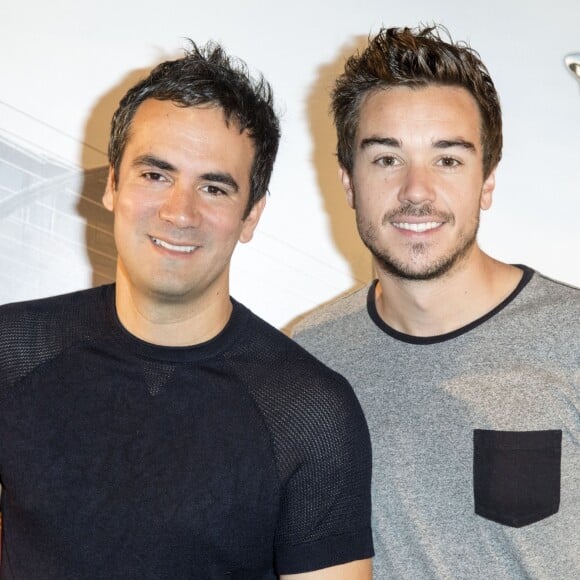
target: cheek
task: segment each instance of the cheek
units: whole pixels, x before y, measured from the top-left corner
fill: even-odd
[[[386,211],[393,206],[393,201],[386,190],[386,188],[377,188],[373,189],[369,187],[363,190],[364,185],[363,183],[361,189],[356,191],[355,195],[356,209],[357,213],[369,220],[380,220]],[[365,192],[363,196],[361,192]]]
[[[129,224],[133,223],[135,224],[148,219],[157,215],[159,210],[158,204],[151,200],[144,198],[125,197],[117,200],[115,212],[115,217],[116,221],[121,220]]]
[[[479,202],[479,197],[474,196],[470,199],[462,198],[464,199],[459,198],[455,200],[451,208],[458,224],[464,224],[467,229],[479,221],[481,210]]]
[[[241,215],[231,214],[222,209],[222,211],[205,211],[203,214],[203,219],[199,229],[203,231],[205,235],[210,236],[220,241],[225,245],[230,245],[236,242],[243,229],[244,223],[241,218]],[[231,244],[227,243],[231,241]]]
[[[396,198],[399,191],[405,184],[405,176],[403,171],[393,172],[388,174],[384,171],[371,171],[361,179],[357,181],[355,190],[358,197],[363,197],[370,203],[380,204],[389,202]]]

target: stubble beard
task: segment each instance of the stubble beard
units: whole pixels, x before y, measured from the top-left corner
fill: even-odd
[[[472,227],[468,230],[461,233],[454,247],[445,255],[435,258],[431,261],[422,260],[436,247],[430,244],[419,242],[408,242],[408,259],[398,258],[387,248],[379,246],[378,235],[375,227],[370,221],[364,221],[357,212],[357,225],[360,237],[374,257],[377,268],[394,277],[405,280],[414,281],[425,281],[440,278],[447,274],[465,259],[475,244],[479,225],[479,215],[477,215]],[[453,215],[435,212],[430,206],[423,206],[418,208],[413,206],[406,206],[387,214],[383,217],[382,226],[386,226],[393,221],[406,216],[440,218],[451,225],[456,222]]]

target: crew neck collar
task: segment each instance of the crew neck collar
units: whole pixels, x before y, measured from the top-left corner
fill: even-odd
[[[376,308],[375,295],[375,290],[379,279],[375,279],[370,285],[367,296],[367,311],[374,324],[380,328],[383,332],[400,341],[415,344],[424,344],[422,345],[441,343],[455,338],[472,330],[485,322],[500,312],[518,296],[526,285],[530,282],[534,274],[534,270],[524,265],[514,265],[523,271],[523,275],[514,290],[503,300],[497,305],[485,314],[464,326],[450,332],[438,335],[426,337],[420,337],[411,335],[398,331],[386,323],[380,316]]]
[[[189,346],[163,346],[147,342],[130,333],[122,324],[116,311],[115,302],[115,284],[106,287],[104,298],[106,309],[113,338],[122,352],[128,352],[138,357],[157,360],[180,362],[194,362],[212,357],[228,349],[236,340],[246,322],[249,312],[245,307],[234,299],[230,297],[232,304],[232,311],[229,319],[225,326],[216,336],[205,342]]]

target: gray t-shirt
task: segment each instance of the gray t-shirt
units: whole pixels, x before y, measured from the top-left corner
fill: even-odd
[[[295,339],[332,368],[344,375],[355,388],[368,421],[373,447],[373,523],[376,554],[374,564],[375,579],[488,579],[493,578],[580,579],[580,337],[580,291],[524,268],[524,277],[512,294],[488,314],[453,333],[421,339],[400,333],[383,323],[374,304],[374,284],[317,311],[295,328]]]

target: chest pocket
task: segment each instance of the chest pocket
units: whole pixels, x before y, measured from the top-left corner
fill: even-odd
[[[561,448],[562,430],[530,431],[522,432],[508,431],[474,430],[474,444],[473,475],[475,514],[507,526],[522,527],[539,521],[558,512],[560,500]]]

